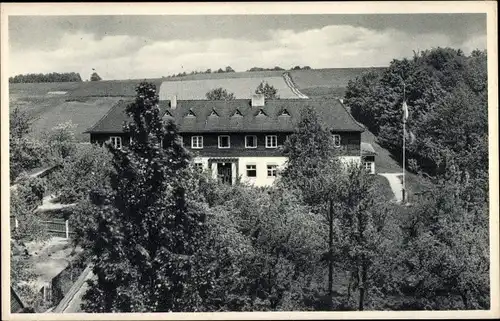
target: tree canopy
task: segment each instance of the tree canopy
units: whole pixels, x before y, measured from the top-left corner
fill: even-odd
[[[407,153],[422,169],[431,174],[444,173],[445,163],[453,158],[461,168],[469,170],[471,174],[487,173],[487,73],[486,66],[487,56],[485,51],[475,51],[466,57],[462,51],[449,48],[437,48],[416,53],[412,59],[393,60],[388,68],[381,75],[369,72],[349,82],[344,102],[350,109],[355,118],[366,125],[378,138],[383,145],[393,151],[395,155],[399,155],[402,147],[402,104],[404,95],[410,112],[407,124]]]
[[[9,77],[9,83],[36,83],[59,82],[80,82],[82,81],[81,77],[79,73],[72,72],[66,73],[58,73],[54,72],[45,74],[41,73],[37,74],[25,74],[17,75],[13,77]]]
[[[233,100],[236,98],[235,97],[234,93],[230,93],[225,89],[221,87],[220,88],[216,88],[206,93],[206,98],[209,100]]]
[[[266,100],[267,99],[279,99],[278,91],[277,90],[274,86],[270,85],[265,81],[262,81],[258,86],[255,91],[256,94],[263,94]]]
[[[96,73],[98,72],[94,72],[91,74],[90,81],[99,81],[103,79]]]

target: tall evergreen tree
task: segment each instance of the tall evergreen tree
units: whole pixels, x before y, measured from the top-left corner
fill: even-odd
[[[179,144],[176,126],[171,122],[164,124],[160,117],[156,89],[153,84],[143,82],[138,86],[136,101],[128,106],[126,111],[132,121],[124,127],[130,133],[132,142],[129,148],[118,149],[108,146],[113,156],[114,172],[111,177],[111,188],[91,192],[96,227],[87,231],[87,237],[93,240],[89,244],[94,266],[93,270],[97,277],[97,282],[91,282],[89,291],[85,295],[84,310],[94,312],[122,312],[193,311],[197,303],[197,290],[190,281],[193,277],[194,256],[203,241],[205,233],[205,211],[196,198],[196,184],[189,163],[189,153]]]

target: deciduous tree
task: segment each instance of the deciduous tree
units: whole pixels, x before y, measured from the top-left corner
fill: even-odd
[[[95,72],[94,72],[91,74],[90,81],[99,81],[103,79]]]
[[[221,87],[212,90],[206,93],[206,98],[209,100],[234,100],[235,98],[234,93],[230,93],[225,89]]]
[[[10,177],[11,183],[15,181],[22,173],[38,167],[42,166],[48,153],[43,141],[36,139],[31,133],[31,125],[34,120],[26,111],[22,111],[18,108],[15,108],[10,115],[9,121],[10,125],[9,147]]]
[[[279,97],[277,89],[273,86],[264,81],[262,81],[258,86],[255,91],[256,94],[263,94],[266,100],[267,99],[279,99]]]

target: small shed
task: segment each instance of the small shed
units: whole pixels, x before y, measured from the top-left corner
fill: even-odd
[[[375,157],[377,154],[371,143],[361,142],[361,153],[363,164],[363,165],[367,171],[371,174],[375,174],[376,173],[375,164]]]

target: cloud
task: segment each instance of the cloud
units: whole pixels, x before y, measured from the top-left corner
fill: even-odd
[[[297,65],[308,65],[314,68],[326,68],[387,66],[392,59],[412,56],[413,51],[428,49],[439,46],[460,48],[467,53],[476,48],[484,49],[486,45],[486,37],[476,37],[457,43],[448,35],[439,32],[412,34],[392,28],[377,30],[347,25],[330,25],[322,28],[299,31],[277,29],[268,31],[266,38],[259,40],[252,40],[241,38],[217,38],[198,41],[186,40],[153,41],[137,36],[105,36],[99,39],[89,33],[73,33],[62,36],[56,48],[51,50],[21,50],[11,47],[10,56],[10,75],[37,72],[58,72],[77,71],[86,79],[90,74],[91,68],[95,68],[103,79],[151,78],[186,71],[224,68],[230,66],[239,71],[246,70],[254,66],[269,67],[279,66],[287,68]]]

